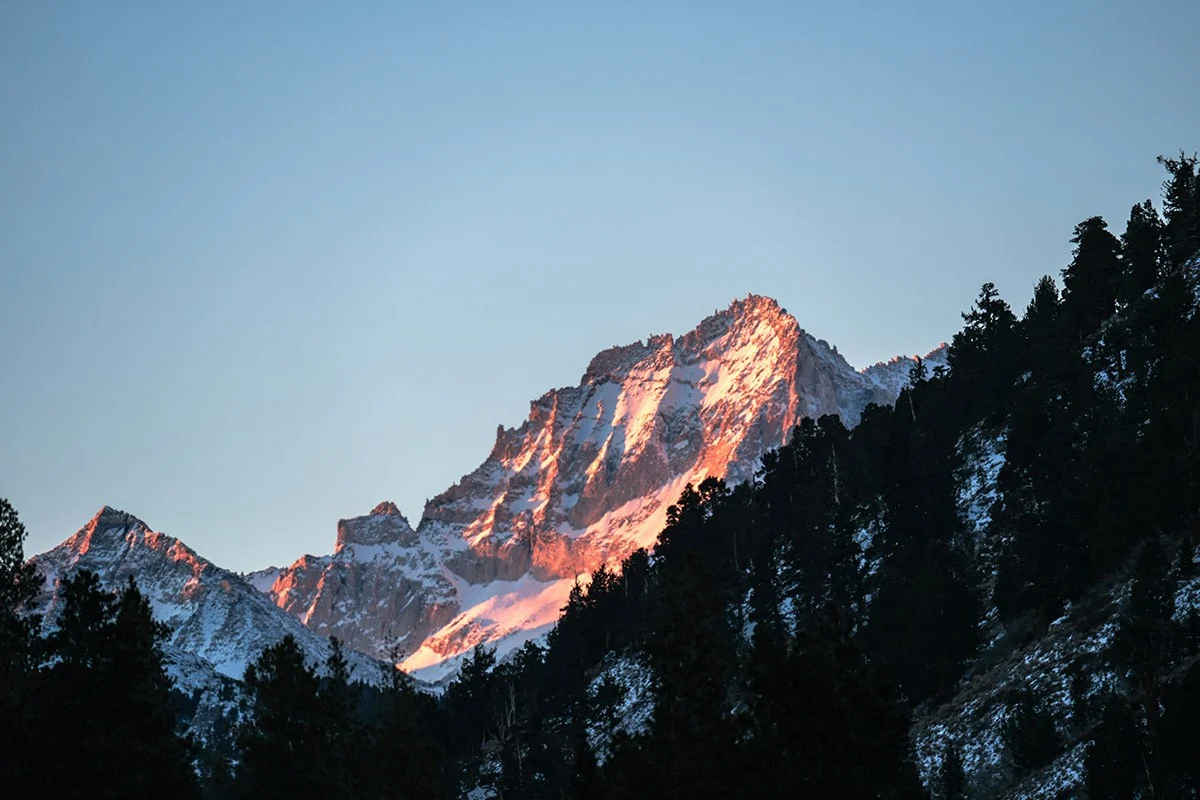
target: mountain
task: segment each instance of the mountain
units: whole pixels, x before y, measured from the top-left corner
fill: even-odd
[[[415,531],[392,504],[382,504],[368,515],[340,521],[335,552],[325,557],[306,556],[278,573],[268,592],[276,604],[320,634],[336,634],[354,647],[382,658],[399,650],[407,655],[402,664],[422,677],[436,679],[453,670],[456,658],[480,643],[498,645],[501,654],[546,631],[554,623],[577,577],[653,544],[669,509],[685,486],[715,475],[736,484],[752,476],[763,453],[783,443],[801,418],[834,414],[853,425],[869,404],[891,404],[907,381],[913,359],[901,357],[858,372],[831,346],[805,332],[775,300],[752,295],[716,312],[683,336],[662,335],[603,351],[592,359],[577,386],[551,390],[532,403],[529,417],[519,428],[499,428],[490,454],[480,466],[429,502]],[[930,368],[946,363],[944,346],[925,357]],[[263,571],[255,577],[260,587],[273,572]]]
[[[236,574],[210,563],[177,538],[154,531],[133,515],[105,506],[84,526],[58,546],[32,558],[45,583],[36,609],[45,615],[45,625],[52,628],[61,610],[60,586],[62,579],[80,569],[93,570],[107,589],[118,589],[132,576],[151,604],[155,618],[169,625],[170,633],[165,648],[175,678],[188,686],[211,683],[205,676],[213,673],[240,680],[247,664],[263,649],[290,634],[296,638],[309,661],[323,662],[329,652],[328,641],[276,607],[259,591]],[[377,662],[359,653],[347,653],[355,676],[373,680],[379,675]]]

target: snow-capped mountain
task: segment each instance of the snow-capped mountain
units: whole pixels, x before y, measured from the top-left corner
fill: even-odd
[[[892,404],[907,380],[912,358],[899,358],[857,372],[827,343],[808,334],[772,299],[751,295],[712,315],[685,336],[662,335],[604,351],[591,360],[578,386],[552,390],[532,403],[529,418],[517,429],[500,428],[491,452],[479,467],[429,502],[415,531],[391,503],[379,506],[369,515],[339,522],[336,552],[322,557],[306,556],[278,573],[268,592],[274,601],[319,634],[333,633],[365,652],[386,658],[397,646],[409,655],[402,664],[422,677],[435,680],[453,669],[457,657],[481,642],[497,645],[502,654],[551,627],[576,578],[652,543],[664,524],[667,510],[686,485],[714,475],[736,483],[751,477],[763,453],[783,443],[800,418],[836,414],[853,425],[869,403]],[[925,356],[929,369],[946,362],[944,346]],[[273,571],[254,574],[261,587]]]
[[[105,506],[84,526],[58,546],[31,559],[45,581],[37,609],[44,614],[47,628],[53,626],[61,610],[60,584],[63,579],[81,568],[95,572],[106,589],[120,589],[131,575],[151,603],[155,617],[169,626],[170,634],[165,649],[174,677],[186,685],[212,683],[206,676],[209,671],[240,680],[247,664],[266,647],[292,633],[310,662],[322,663],[329,653],[328,639],[304,626],[270,602],[268,598],[236,574],[212,564],[176,538],[154,531],[133,515]],[[367,681],[379,678],[379,663],[358,653],[346,653],[354,675]]]

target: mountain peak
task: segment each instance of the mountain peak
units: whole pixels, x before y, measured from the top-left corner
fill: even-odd
[[[403,516],[399,508],[391,501],[383,501],[373,508],[370,516],[381,516],[386,515]]]
[[[725,309],[716,311],[713,315],[703,320],[689,336],[693,336],[698,332],[711,331],[718,336],[721,328],[747,326],[765,322],[778,330],[799,328],[797,321],[774,299],[766,296],[750,294],[743,298],[736,298]]]
[[[349,545],[365,545],[411,544],[415,542],[416,535],[407,519],[393,502],[385,501],[378,504],[369,514],[348,519],[343,519],[338,521],[335,552],[340,552]]]
[[[751,293],[744,298],[738,298],[731,302],[726,311],[735,316],[761,316],[765,315],[778,316],[786,316],[787,312],[776,300],[768,296],[756,295]]]
[[[664,366],[673,361],[677,350],[698,351],[731,329],[738,328],[748,329],[753,323],[766,321],[778,332],[793,328],[798,329],[798,324],[776,300],[766,296],[750,294],[743,298],[734,299],[725,309],[720,309],[704,319],[692,330],[678,337],[668,333],[651,335],[644,342],[640,340],[627,345],[615,346],[602,351],[592,358],[580,384],[597,384],[623,377],[631,368],[648,360]]]
[[[104,504],[89,521],[84,528],[92,531],[102,531],[114,528],[125,528],[135,525],[145,526],[144,522],[130,513],[112,507]]]

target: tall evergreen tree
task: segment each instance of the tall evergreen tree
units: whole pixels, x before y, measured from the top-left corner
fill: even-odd
[[[684,550],[664,580],[654,626],[656,635],[649,645],[650,660],[654,673],[654,709],[645,746],[657,766],[645,775],[646,791],[660,797],[694,797],[697,793],[733,791],[726,763],[736,746],[736,728],[733,722],[731,690],[736,669],[734,636],[721,594],[714,591],[713,573],[698,555]]]
[[[963,763],[957,747],[951,745],[946,748],[937,773],[937,795],[939,800],[967,800],[966,780]]]
[[[1000,297],[993,283],[987,282],[982,287],[974,306],[962,315],[965,324],[962,330],[953,337],[947,355],[957,395],[973,417],[994,417],[1003,409],[1012,382],[1016,376],[1019,355],[1016,319],[1008,304]]]
[[[1146,764],[1144,748],[1134,715],[1127,702],[1119,696],[1111,695],[1104,700],[1099,723],[1094,730],[1086,752],[1085,762],[1088,796],[1097,800],[1118,800],[1137,796],[1137,792],[1144,786]]]
[[[1158,162],[1164,166],[1171,176],[1163,184],[1163,203],[1166,220],[1165,231],[1169,258],[1172,265],[1179,267],[1194,259],[1200,250],[1200,172],[1196,155],[1188,156],[1181,151],[1178,158],[1159,157]]]
[[[1003,546],[993,598],[1006,619],[1032,611],[1039,630],[1056,617],[1068,598],[1075,596],[1087,578],[1087,529],[1079,512],[1086,487],[1082,433],[1079,423],[1087,403],[1080,399],[1083,368],[1064,308],[1052,278],[1045,276],[1039,281],[1021,323],[1028,369],[1015,386],[1008,414],[1004,465],[998,476],[999,496],[992,510],[991,532]]]
[[[765,653],[756,647],[749,703],[749,731],[744,741],[743,772],[737,785],[740,796],[769,798],[780,797],[910,798],[923,796],[909,752],[908,713],[892,683],[881,677],[850,638],[846,619],[832,605],[812,619],[812,626],[802,631],[783,650],[773,647]]]
[[[330,764],[336,759],[337,749],[333,740],[337,732],[330,727],[329,706],[320,693],[321,681],[315,668],[307,663],[295,639],[289,635],[264,651],[245,671],[244,681],[254,698],[253,720],[244,727],[239,736],[240,757],[236,775],[237,794],[247,797],[287,798],[312,794],[327,797],[348,797],[331,777],[337,772]]]
[[[1122,289],[1122,298],[1127,305],[1135,302],[1156,284],[1166,261],[1163,221],[1149,199],[1133,207],[1121,240],[1121,246],[1124,275]]]
[[[1033,295],[1021,321],[1020,327],[1030,375],[1044,381],[1051,375],[1062,374],[1063,331],[1062,327],[1061,302],[1058,289],[1053,278],[1047,274],[1039,280],[1035,287]]]
[[[1008,706],[1002,729],[1002,739],[1013,766],[1020,772],[1035,770],[1050,764],[1062,751],[1062,742],[1052,717],[1047,710],[1039,706],[1030,690],[1021,688]]]
[[[375,796],[400,800],[421,800],[451,797],[452,793],[443,742],[446,734],[436,701],[426,693],[416,691],[410,678],[394,666],[388,668],[383,693],[371,719],[373,734],[368,740],[370,747],[364,754],[367,768],[372,770],[370,785]]]
[[[26,531],[16,511],[6,499],[0,499],[0,741],[7,743],[0,748],[0,784],[19,794],[32,782],[39,781],[44,777],[30,772],[31,760],[25,749],[29,741],[28,729],[36,709],[31,706],[31,684],[39,660],[38,633],[41,620],[27,611],[38,590],[39,581],[33,567],[25,562],[23,547]]]
[[[1162,689],[1166,675],[1180,653],[1181,629],[1174,619],[1175,603],[1175,583],[1171,560],[1158,537],[1151,537],[1145,542],[1135,567],[1129,601],[1119,619],[1119,627],[1112,646],[1111,657],[1131,686],[1131,698],[1140,706],[1149,737],[1156,736]]]
[[[1193,661],[1164,694],[1164,708],[1158,740],[1155,768],[1156,796],[1189,798],[1200,794],[1200,760],[1196,757],[1200,747],[1200,715],[1196,711],[1200,706],[1200,661]]]
[[[1107,223],[1100,217],[1091,217],[1076,225],[1071,242],[1076,245],[1071,263],[1063,271],[1064,288],[1063,302],[1068,328],[1079,341],[1091,336],[1114,311],[1122,280],[1120,257],[1121,243],[1108,229]]]
[[[82,571],[61,581],[62,610],[56,630],[47,638],[51,665],[39,673],[36,699],[46,725],[37,726],[37,738],[47,751],[72,753],[72,770],[53,772],[53,778],[29,796],[112,798],[165,796],[194,798],[200,791],[191,766],[186,743],[176,734],[177,722],[170,698],[170,686],[159,647],[166,630],[153,620],[149,604],[131,580],[119,595],[103,590],[95,573]]]
[[[962,545],[962,522],[957,513],[952,468],[956,432],[941,430],[942,414],[912,417],[900,402],[893,415],[885,467],[885,525],[875,546],[883,562],[875,579],[877,583],[868,613],[864,642],[870,655],[881,664],[913,703],[949,695],[977,644],[978,603]]]

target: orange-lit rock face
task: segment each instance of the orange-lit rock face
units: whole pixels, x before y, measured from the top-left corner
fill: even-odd
[[[367,515],[338,521],[336,551],[328,557],[305,556],[279,573],[268,593],[277,605],[323,636],[335,635],[350,647],[390,659],[394,652],[415,650],[428,635],[449,621],[458,612],[454,588],[443,572],[443,551],[420,538],[393,503],[382,503]]]
[[[781,445],[800,418],[834,412],[852,425],[868,402],[889,402],[895,397],[852,369],[826,345],[810,337],[771,299],[752,296],[709,318],[685,337],[655,336],[645,342],[607,350],[592,359],[580,386],[551,391],[532,404],[529,419],[519,428],[500,431],[490,457],[477,470],[427,504],[421,530],[455,531],[468,543],[470,551],[456,555],[455,571],[472,582],[533,568],[544,577],[571,577],[653,543],[669,506],[685,483],[723,475],[735,482],[747,479],[765,450]],[[512,569],[486,563],[500,558],[513,559]]]
[[[666,511],[686,485],[714,475],[737,483],[751,477],[762,453],[783,443],[799,419],[833,413],[853,425],[868,403],[893,403],[912,361],[900,360],[857,373],[830,346],[808,335],[773,299],[751,296],[708,318],[684,337],[664,335],[602,352],[592,359],[578,386],[552,390],[532,403],[529,418],[517,429],[499,429],[491,454],[478,468],[429,502],[415,534],[391,504],[380,505],[371,515],[339,523],[337,552],[331,557],[299,562],[282,575],[272,593],[280,604],[318,630],[332,632],[369,651],[386,654],[383,642],[401,640],[411,668],[427,668],[482,641],[512,640],[552,622],[559,608],[546,598],[566,597],[562,585],[606,562],[616,563],[639,547],[651,546],[665,523]],[[345,545],[357,535],[368,536],[370,547]],[[342,528],[354,522],[353,536]]]

